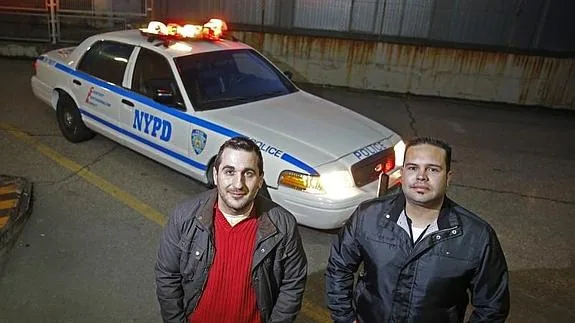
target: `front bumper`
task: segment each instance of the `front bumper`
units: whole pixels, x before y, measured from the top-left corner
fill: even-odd
[[[360,203],[377,197],[377,180],[358,189],[356,194],[348,198],[337,200],[327,198],[321,195],[312,194],[291,189],[286,187],[280,186],[276,189],[269,190],[272,199],[292,213],[296,218],[299,224],[318,229],[333,229],[342,227]],[[400,183],[400,173],[398,169],[390,174],[388,186],[388,192],[397,188]]]

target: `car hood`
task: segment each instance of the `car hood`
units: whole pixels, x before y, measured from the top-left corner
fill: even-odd
[[[316,167],[340,158],[368,145],[389,138],[389,146],[395,144],[391,141],[399,139],[396,133],[378,123],[348,109],[303,91],[298,91],[291,94],[227,108],[203,112],[205,116],[242,134],[282,150],[312,166]]]

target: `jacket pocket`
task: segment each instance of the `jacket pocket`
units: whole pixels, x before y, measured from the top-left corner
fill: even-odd
[[[439,257],[446,259],[452,259],[464,261],[471,262],[475,261],[475,256],[476,258],[475,251],[471,248],[467,247],[467,248],[460,245],[454,245],[447,243],[439,246],[433,249],[431,253]]]
[[[397,239],[383,235],[368,234],[367,233],[366,238],[371,241],[385,244],[391,246],[398,246],[398,244]]]
[[[414,322],[437,323],[462,323],[464,314],[460,316],[457,305],[455,305],[449,308],[441,307],[431,307],[424,309],[424,312],[419,314],[416,318],[413,319]]]
[[[190,249],[182,253],[180,264],[180,269],[183,276],[184,280],[192,280],[198,268],[199,263],[200,263],[205,252],[205,249],[191,247]]]

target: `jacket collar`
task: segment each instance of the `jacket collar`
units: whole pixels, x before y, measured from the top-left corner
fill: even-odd
[[[446,196],[444,199],[437,222],[439,230],[450,228],[460,225],[460,222],[455,212],[452,212],[453,207],[455,206],[453,202]],[[396,197],[392,204],[391,209],[389,214],[390,216],[389,220],[397,223],[397,222],[402,211],[405,207],[406,201],[405,197],[403,193],[399,193]]]
[[[278,230],[275,224],[271,220],[269,213],[270,210],[274,205],[267,199],[258,195],[255,200],[256,216],[258,219],[257,238],[257,242],[263,241],[276,234]]]
[[[214,206],[217,200],[218,193],[217,192],[217,188],[207,192],[208,198],[203,200],[201,203],[204,203],[200,207],[200,211],[197,219],[202,226],[207,230],[211,232],[213,228],[214,216]]]

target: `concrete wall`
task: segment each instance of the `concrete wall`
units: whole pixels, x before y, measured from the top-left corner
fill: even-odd
[[[34,58],[42,53],[55,48],[50,45],[52,44],[44,43],[32,43],[9,41],[0,41],[0,57],[30,58]]]
[[[475,100],[537,106],[575,110],[575,59],[563,59],[458,49],[440,48],[366,41],[248,32],[233,32],[236,37],[261,51],[283,69],[293,71],[296,81],[318,84],[362,89]],[[55,46],[48,44],[0,42],[0,56],[34,57]]]
[[[261,51],[281,67],[294,72],[296,81],[353,88],[445,97],[526,105],[534,105],[575,110],[575,60],[469,50],[407,45],[370,41],[365,41],[251,32],[234,32],[234,36]]]

